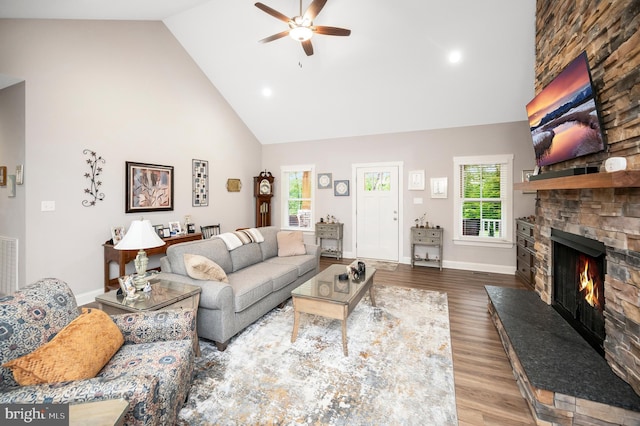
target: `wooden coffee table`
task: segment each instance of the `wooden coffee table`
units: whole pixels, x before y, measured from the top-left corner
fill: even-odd
[[[367,267],[365,277],[356,281],[351,279],[344,281],[338,280],[338,275],[346,272],[346,265],[332,265],[292,291],[292,297],[294,308],[294,323],[291,341],[293,342],[297,339],[300,314],[305,313],[318,315],[342,321],[342,338],[344,355],[348,356],[347,341],[347,318],[368,290],[372,307],[376,306],[373,291],[373,283],[376,270],[372,267]]]
[[[197,286],[166,280],[156,278],[149,281],[153,290],[147,293],[140,291],[136,291],[136,299],[130,300],[113,290],[98,296],[95,299],[99,306],[99,308],[109,314],[119,314],[131,312],[135,312],[154,311],[162,309],[192,308],[196,317],[200,298],[201,288]],[[200,351],[199,342],[197,335],[194,339],[194,348],[196,356],[200,356]]]

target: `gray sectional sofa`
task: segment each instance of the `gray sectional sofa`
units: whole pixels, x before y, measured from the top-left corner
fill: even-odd
[[[161,272],[157,277],[199,286],[202,290],[197,317],[198,336],[214,341],[220,351],[226,349],[229,339],[271,310],[286,301],[291,295],[291,290],[308,280],[319,272],[320,247],[316,245],[305,244],[305,254],[282,257],[278,256],[278,228],[270,226],[257,228],[265,240],[261,242],[250,242],[230,250],[224,240],[216,236],[208,239],[173,245],[167,248],[166,256],[161,259]],[[200,255],[212,260],[224,270],[229,282],[196,279],[189,277],[184,259],[185,254]]]

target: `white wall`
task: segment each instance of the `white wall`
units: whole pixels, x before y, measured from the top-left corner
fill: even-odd
[[[15,174],[16,166],[20,164],[24,165],[25,159],[25,83],[19,83],[4,89],[0,90],[0,166],[7,166],[7,175]],[[26,268],[25,263],[21,260],[25,258],[25,194],[24,185],[15,185],[15,197],[9,197],[9,186],[0,187],[0,235],[18,239],[18,275],[19,281],[24,280]]]
[[[24,227],[26,276],[22,277],[23,284],[45,277],[57,277],[67,281],[77,295],[101,291],[103,284],[103,243],[110,238],[110,226],[128,225],[140,214],[124,214],[125,160],[175,166],[175,208],[172,212],[144,214],[154,225],[184,218],[189,213],[197,225],[221,222],[224,231],[254,224],[251,178],[260,171],[261,146],[221,96],[161,22],[36,20],[0,20],[0,73],[24,79],[25,91],[25,223]],[[85,149],[94,150],[106,160],[100,177],[105,198],[94,207],[82,207],[89,181],[83,175],[89,171]],[[191,162],[193,158],[208,160],[210,168],[210,206],[191,207]],[[227,178],[240,178],[244,184],[241,193],[227,193],[225,186]],[[56,211],[40,212],[43,200],[55,201]],[[0,220],[0,235],[14,224]]]
[[[446,267],[497,272],[514,272],[516,264],[515,247],[510,249],[491,249],[454,245],[452,241],[453,209],[453,156],[461,156],[489,154],[514,154],[514,182],[520,182],[522,169],[533,169],[535,165],[532,145],[527,122],[518,122],[457,128],[295,143],[263,145],[263,166],[279,178],[281,165],[314,164],[316,173],[331,172],[333,179],[352,179],[352,163],[403,162],[404,201],[403,208],[403,252],[400,257],[407,263],[410,256],[409,233],[415,219],[426,212],[429,223],[443,227],[445,239],[443,260]],[[355,189],[351,188],[351,197],[335,197],[332,190],[316,190],[316,215],[334,214],[344,225],[344,249],[350,256],[355,253],[353,238],[352,199]],[[534,213],[535,195],[514,191],[514,217],[526,216]],[[447,177],[449,185],[447,199],[430,199],[429,180],[433,177]],[[425,170],[426,187],[424,191],[408,191],[407,186],[407,174],[413,170]],[[276,189],[272,205],[279,206],[281,199],[276,180]],[[279,209],[274,209],[274,223],[280,224],[281,217]],[[423,205],[413,204],[413,198],[423,198]]]

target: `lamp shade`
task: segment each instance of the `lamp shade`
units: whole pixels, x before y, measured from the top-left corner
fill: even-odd
[[[131,225],[123,238],[114,248],[118,250],[143,250],[149,248],[158,247],[164,245],[165,243],[157,234],[152,227],[150,221],[141,219],[132,221]]]

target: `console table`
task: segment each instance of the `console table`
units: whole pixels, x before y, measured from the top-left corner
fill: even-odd
[[[443,228],[423,228],[411,227],[411,266],[413,269],[414,265],[425,266],[431,263],[437,265],[441,271],[442,269],[443,245]],[[426,253],[424,259],[416,255],[415,246],[420,246],[435,247],[438,251],[438,256],[430,259],[428,252]]]
[[[113,289],[119,289],[119,284],[117,278],[110,278],[110,262],[116,262],[119,266],[119,273],[118,277],[125,276],[125,265],[133,260],[137,257],[138,250],[116,250],[113,244],[103,243],[104,251],[104,291],[107,292]],[[175,244],[202,239],[202,233],[194,233],[190,234],[182,235],[172,237],[164,238],[165,245],[145,250],[148,256],[165,254],[168,247]]]
[[[321,252],[321,256],[330,257],[334,257],[338,260],[342,258],[343,223],[328,223],[320,222],[315,224],[315,229],[316,243],[320,245]],[[337,246],[335,250],[323,248],[323,239],[331,239],[336,241]]]

